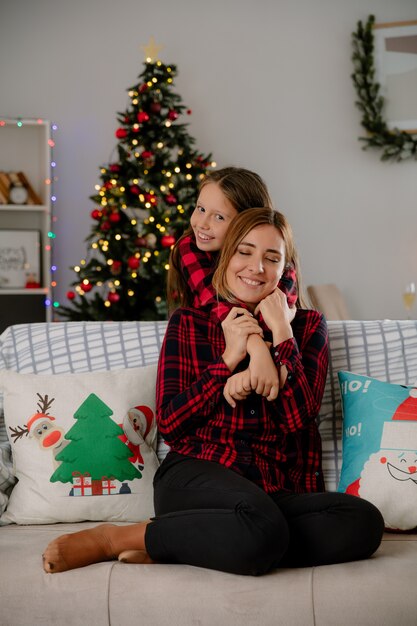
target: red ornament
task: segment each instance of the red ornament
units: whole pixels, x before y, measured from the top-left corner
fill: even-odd
[[[138,236],[135,241],[135,245],[139,247],[146,247],[147,245],[146,239],[144,237]]]
[[[120,172],[121,169],[119,164],[113,163],[115,164],[110,164],[109,169],[111,172],[115,173]]]
[[[192,110],[190,109],[188,109],[187,112],[188,115],[191,115],[192,114]]]
[[[139,123],[141,123],[149,121],[150,118],[148,113],[144,111],[140,111],[137,116],[137,119]]]
[[[157,197],[153,194],[147,193],[149,194],[145,194],[145,201],[150,203],[153,206],[157,204]]]
[[[153,152],[148,150],[146,150],[141,153],[141,157],[144,159],[149,159],[154,156]]]
[[[108,181],[104,183],[103,187],[108,190],[109,188],[110,190],[113,186],[113,185],[110,181]]]
[[[139,92],[142,93],[146,92],[148,88],[148,85],[145,83],[143,84],[139,87]]]
[[[80,286],[85,293],[87,293],[92,290],[93,286],[91,283],[87,283],[87,284],[82,283]]]
[[[170,195],[165,196],[165,201],[169,204],[174,205],[172,204],[176,204],[177,200],[176,197],[172,194],[168,194]]]
[[[140,188],[136,185],[132,185],[130,188],[130,192],[134,195],[139,195],[140,191]]]
[[[116,212],[112,212],[109,217],[110,222],[113,223],[118,223],[121,219],[120,213],[117,210]]]
[[[120,299],[120,295],[116,292],[110,292],[108,295],[108,301],[110,301],[112,303],[117,303]]]
[[[120,274],[122,269],[122,262],[118,260],[114,260],[110,268],[111,273],[116,276]]]
[[[161,237],[161,243],[162,247],[167,248],[175,244],[176,239],[175,238],[173,235],[165,235]]]
[[[129,256],[127,263],[130,269],[135,270],[140,266],[140,259],[135,256],[131,256],[130,258]]]
[[[94,209],[91,213],[91,215],[92,219],[96,220],[100,220],[102,215],[101,211],[97,209]]]
[[[107,220],[103,222],[100,227],[102,231],[106,232],[107,231],[111,229],[111,223]]]
[[[150,104],[150,111],[155,114],[159,114],[162,108],[160,103],[155,101]]]
[[[178,112],[174,110],[170,110],[168,113],[168,119],[172,121],[175,121],[178,117]]]
[[[66,295],[67,299],[72,300],[76,297],[76,293],[75,295],[74,291],[68,291]]]
[[[115,134],[118,139],[121,139],[126,138],[127,134],[128,134],[126,129],[122,128],[120,128],[116,130]]]

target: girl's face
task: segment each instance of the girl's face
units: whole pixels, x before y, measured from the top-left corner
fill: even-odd
[[[285,266],[285,243],[279,231],[273,225],[265,224],[254,228],[242,239],[230,261],[226,271],[226,284],[233,295],[239,300],[254,309],[259,302],[274,291],[277,286]]]
[[[196,207],[191,217],[190,223],[194,233],[197,246],[201,251],[212,252],[217,251],[221,248],[228,228],[232,219],[237,215],[237,211],[223,193],[219,186],[215,183],[208,183],[202,189],[198,198]]]

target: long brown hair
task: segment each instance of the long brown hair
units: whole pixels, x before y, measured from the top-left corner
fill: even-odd
[[[227,167],[213,172],[206,176],[200,185],[199,192],[208,184],[217,184],[225,196],[238,213],[253,207],[261,206],[274,207],[265,183],[259,175],[249,170],[238,167]],[[167,283],[167,293],[168,307],[170,311],[179,306],[191,306],[193,299],[191,291],[183,276],[180,260],[179,245],[183,238],[193,233],[192,228],[188,227],[174,245],[170,255]]]
[[[301,275],[298,254],[295,245],[292,229],[289,223],[283,214],[269,207],[262,207],[249,209],[234,218],[227,232],[227,235],[219,256],[218,263],[213,278],[212,283],[219,297],[230,302],[237,303],[236,299],[229,289],[226,280],[226,271],[230,261],[241,242],[252,229],[258,226],[265,225],[272,225],[279,231],[284,241],[286,268],[289,264],[296,270],[298,293],[297,308],[306,307],[306,302],[302,294],[301,281]]]

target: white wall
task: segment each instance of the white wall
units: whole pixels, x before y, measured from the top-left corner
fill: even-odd
[[[43,117],[59,124],[55,156],[58,166],[55,261],[59,267],[57,297],[63,301],[74,274],[66,268],[84,258],[93,205],[89,199],[99,178],[99,165],[108,162],[115,146],[116,112],[127,108],[127,91],[142,70],[144,56],[140,46],[147,43],[151,34],[164,46],[160,59],[178,66],[176,89],[194,114],[186,120],[201,152],[211,151],[219,166],[240,165],[259,171],[268,184],[276,204],[291,220],[299,247],[305,284],[336,282],[344,293],[354,318],[403,318],[401,293],[404,282],[417,279],[417,162],[381,163],[379,152],[363,152],[357,138],[362,134],[351,78],[351,34],[358,20],[374,13],[378,22],[417,19],[416,0],[203,0],[70,0],[14,0],[2,6],[0,20],[0,116]]]

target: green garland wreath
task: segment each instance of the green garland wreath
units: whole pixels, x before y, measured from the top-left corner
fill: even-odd
[[[355,103],[362,113],[361,124],[369,134],[365,137],[360,137],[359,140],[365,143],[363,149],[372,148],[383,149],[381,160],[386,161],[390,160],[401,161],[408,159],[417,159],[417,135],[396,129],[389,129],[383,115],[385,100],[380,94],[380,85],[375,81],[374,50],[374,37],[373,30],[375,19],[371,14],[365,26],[359,20],[357,29],[352,35],[354,73],[351,75],[359,99]]]

